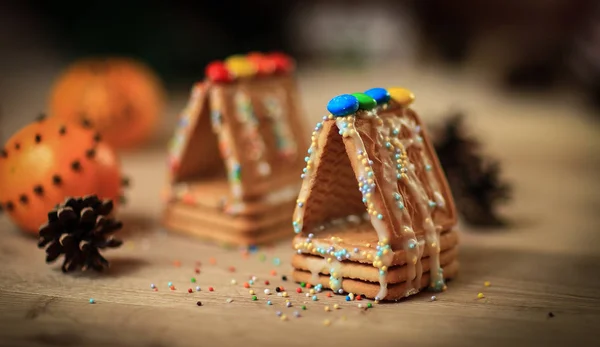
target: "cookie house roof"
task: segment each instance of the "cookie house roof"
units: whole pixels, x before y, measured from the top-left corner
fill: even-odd
[[[426,132],[416,113],[408,107],[414,99],[414,95],[404,88],[373,88],[364,93],[344,94],[333,98],[328,105],[329,115],[315,127],[312,137],[312,143],[305,159],[304,179],[293,220],[295,233],[318,233],[318,228],[333,221],[346,218],[351,215],[363,216],[367,212],[380,241],[385,240],[394,250],[402,246],[404,230],[408,227],[418,234],[430,229],[427,221],[430,217],[436,228],[448,229],[456,224],[456,213],[452,197],[444,175]]]
[[[251,53],[246,55],[234,55],[222,61],[214,61],[206,67],[204,81],[196,83],[192,89],[188,103],[180,116],[178,127],[170,144],[169,161],[170,176],[173,183],[214,175],[216,171],[225,170],[235,195],[242,194],[240,190],[252,191],[251,183],[272,175],[273,184],[277,186],[277,179],[292,168],[301,168],[302,160],[296,154],[297,149],[304,148],[304,134],[298,108],[295,82],[293,78],[294,63],[290,57],[280,53],[261,54]],[[270,153],[273,147],[277,153]]]

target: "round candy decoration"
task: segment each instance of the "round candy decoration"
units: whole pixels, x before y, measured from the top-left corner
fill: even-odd
[[[347,116],[347,115],[355,113],[359,108],[359,100],[355,96],[347,94],[343,94],[335,97],[331,99],[327,105],[327,110],[333,115],[337,117]]]
[[[370,110],[376,107],[377,103],[375,99],[371,97],[366,94],[360,93],[353,93],[352,96],[356,97],[359,103],[359,109],[364,110]]]
[[[234,76],[238,78],[242,78],[254,76],[257,72],[257,68],[250,60],[245,57],[247,56],[239,55],[229,56],[225,61],[225,64]]]
[[[380,105],[388,102],[391,98],[390,94],[386,89],[382,88],[371,88],[363,93],[371,97],[376,100],[377,104]]]
[[[229,71],[224,63],[220,61],[216,61],[209,63],[205,69],[205,74],[208,79],[214,82],[231,82],[233,79],[233,77]]]
[[[403,88],[396,87],[392,87],[387,89],[392,99],[398,103],[403,106],[407,106],[411,104],[415,100],[415,96],[410,90]]]
[[[274,63],[275,67],[275,71],[279,73],[285,73],[290,72],[294,69],[294,64],[291,58],[283,53],[275,52],[271,53],[267,56],[269,60],[270,60]]]
[[[256,72],[257,74],[262,76],[267,75],[274,73],[276,69],[276,65],[274,61],[265,56],[264,54],[256,52],[252,52],[246,55],[247,60],[255,66]]]

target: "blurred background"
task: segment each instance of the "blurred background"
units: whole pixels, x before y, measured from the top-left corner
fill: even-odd
[[[499,159],[509,180],[516,182],[515,199],[530,207],[528,218],[545,212],[534,207],[547,187],[556,187],[555,197],[566,191],[579,194],[576,199],[598,207],[599,195],[588,188],[596,182],[594,171],[599,167],[600,57],[600,8],[596,0],[518,0],[484,1],[469,0],[359,1],[347,0],[229,1],[225,0],[187,1],[88,0],[84,1],[7,1],[0,4],[0,144],[48,107],[48,98],[55,81],[69,64],[89,56],[129,56],[144,62],[157,74],[167,93],[167,102],[152,142],[146,148],[157,153],[166,153],[166,143],[187,100],[192,83],[203,78],[204,67],[209,62],[233,54],[254,51],[283,51],[297,59],[301,102],[310,123],[324,115],[326,102],[337,94],[360,91],[377,86],[406,86],[417,95],[415,108],[428,123],[437,124],[453,111],[465,112],[468,127],[483,143],[485,150]],[[126,170],[139,181],[164,161],[144,161],[147,151],[124,153],[122,159]],[[157,196],[163,178],[148,178],[154,190],[140,190],[131,198],[142,206]],[[562,188],[564,177],[556,163],[574,166],[588,177]],[[541,182],[537,187],[529,187],[518,179],[526,175]],[[557,240],[556,247],[564,247],[566,243]]]

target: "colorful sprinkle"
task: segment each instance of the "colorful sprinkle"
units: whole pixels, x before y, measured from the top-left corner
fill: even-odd
[[[188,291],[188,293],[192,293],[193,292],[192,288],[189,288]]]
[[[230,266],[229,269],[230,272],[235,272],[236,270],[236,268],[232,266]]]
[[[301,317],[300,312],[298,311],[294,311],[294,316],[297,318]]]
[[[340,309],[340,308],[339,304],[334,304],[333,307],[335,309]]]
[[[317,301],[318,299],[319,298],[315,295],[313,295],[312,298],[313,301]]]
[[[304,305],[301,306],[302,310],[307,310],[307,307]]]
[[[191,283],[196,283],[196,278],[193,277],[190,279]]]
[[[437,299],[437,297],[435,296],[431,296],[431,301],[436,301]]]
[[[265,280],[264,284],[266,285],[270,285],[270,282],[267,280]]]
[[[329,306],[325,306],[324,309],[327,313],[328,312],[331,310]]]
[[[279,316],[283,315],[282,314],[282,312],[280,311],[276,311],[276,315]]]
[[[230,303],[234,301],[232,298],[228,298],[227,300],[226,298],[226,303]]]
[[[478,299],[483,299],[485,297],[483,293],[478,293],[477,296]]]
[[[151,284],[150,287],[151,289],[155,289],[156,288],[155,284]]]
[[[264,294],[267,295],[271,295],[271,293],[269,289],[268,288],[264,290]]]
[[[283,315],[279,318],[283,321],[287,320],[287,316],[285,315]]]
[[[89,300],[90,305],[91,304],[95,304],[96,303],[95,299],[91,298]]]
[[[199,274],[200,273],[200,269],[198,268],[196,268],[195,271],[196,274]]]
[[[201,287],[200,286],[196,286],[195,290],[197,291],[201,291]]]
[[[288,297],[289,296],[287,292],[283,291],[285,292],[282,292],[282,296],[284,297]]]
[[[210,257],[212,258],[209,258],[209,263],[213,265],[215,265],[217,262],[215,258],[214,257]]]
[[[255,291],[251,289],[250,291],[249,289],[249,294],[252,295],[256,294],[255,293]]]
[[[362,300],[362,296],[360,295],[356,295],[355,299],[358,300]]]
[[[172,282],[168,282],[168,287],[172,287],[173,285],[173,283]]]
[[[244,288],[250,288],[250,284],[247,282],[246,281],[243,285]]]
[[[257,301],[258,299],[256,295],[253,295],[252,297],[252,301]]]
[[[287,276],[283,275],[281,279],[283,280],[281,281],[287,281]]]
[[[485,281],[484,284],[485,287],[490,287],[491,286],[491,282],[489,281]]]
[[[370,303],[367,303],[367,308],[371,308],[374,306]]]
[[[305,282],[301,282],[300,285],[300,286],[304,288],[305,286],[306,288],[306,283]]]
[[[326,326],[330,326],[331,322],[329,319],[325,319],[327,320],[324,320],[323,325]]]
[[[232,278],[231,283],[233,285],[237,284],[237,282],[234,278],[233,280]]]
[[[271,270],[270,273],[272,276],[276,276],[277,274],[278,273],[274,270]]]
[[[292,307],[292,303],[288,301],[286,303],[286,307]]]
[[[269,301],[267,301],[267,305],[272,305],[272,303],[269,299]]]
[[[213,290],[214,292],[214,288],[212,287],[208,287],[208,290],[212,292]]]
[[[297,293],[302,293],[302,288],[300,287],[299,286],[296,290]]]
[[[201,301],[197,301],[196,305],[198,306],[202,306],[203,305]]]
[[[274,258],[273,260],[273,264],[276,266],[278,266],[282,263],[281,262],[279,258]]]

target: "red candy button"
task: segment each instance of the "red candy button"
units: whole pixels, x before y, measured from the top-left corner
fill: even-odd
[[[293,70],[294,65],[292,60],[286,55],[282,53],[275,52],[268,55],[270,61],[271,60],[275,66],[275,68],[276,72],[283,73],[289,72]]]
[[[215,61],[208,64],[205,70],[206,77],[210,80],[214,82],[231,82],[233,79],[233,77],[226,67],[224,63],[220,61]]]
[[[276,65],[274,61],[260,53],[253,52],[246,55],[246,57],[255,67],[258,75],[268,75],[274,73],[276,69]]]

